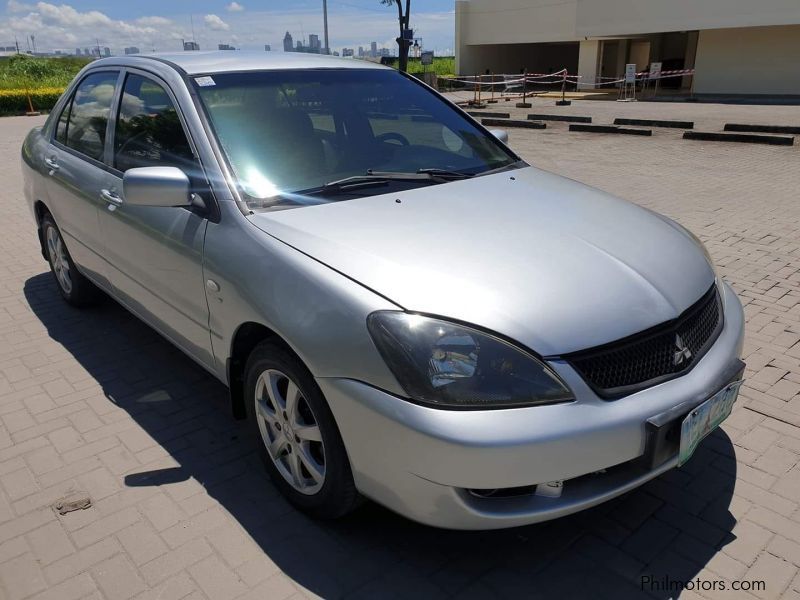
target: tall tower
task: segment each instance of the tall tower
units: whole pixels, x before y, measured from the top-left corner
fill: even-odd
[[[330,54],[328,26],[327,1],[328,0],[323,0],[323,8],[324,30],[324,43],[323,54],[327,55]]]

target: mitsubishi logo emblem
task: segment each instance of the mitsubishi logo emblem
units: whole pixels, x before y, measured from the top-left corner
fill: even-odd
[[[680,366],[691,359],[693,355],[690,349],[686,345],[680,335],[676,333],[675,342],[675,346],[676,350],[673,355],[673,364],[676,368]]]

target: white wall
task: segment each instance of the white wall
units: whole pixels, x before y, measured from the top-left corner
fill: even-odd
[[[457,47],[464,45],[566,41],[579,41],[585,37],[617,35],[631,35],[660,32],[773,25],[800,24],[800,0],[515,0],[456,0],[456,29]]]
[[[800,0],[578,0],[576,34],[582,36],[625,35],[660,32],[767,25],[800,24]],[[509,0],[497,0],[496,5],[509,4]]]
[[[510,43],[522,43],[564,41],[578,41],[575,31],[577,0],[565,0],[558,2],[551,0],[456,0],[456,47],[463,45]]]
[[[800,95],[800,25],[786,26],[737,28],[700,31],[695,65],[696,71],[694,89],[696,93],[723,94],[781,94]]]

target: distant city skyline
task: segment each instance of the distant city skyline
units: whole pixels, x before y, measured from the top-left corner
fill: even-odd
[[[127,48],[136,47],[141,53],[181,51],[184,42],[195,42],[202,50],[215,49],[221,45],[242,50],[265,51],[266,46],[280,52],[284,47],[281,41],[287,30],[292,34],[295,51],[299,40],[303,48],[323,46],[321,2],[303,0],[284,0],[271,3],[272,10],[262,10],[262,4],[239,3],[222,0],[196,0],[191,3],[192,13],[174,13],[176,6],[184,6],[183,2],[167,3],[151,0],[139,0],[134,7],[114,2],[100,3],[90,0],[68,0],[68,4],[14,0],[8,0],[0,9],[0,49],[6,52],[15,50],[17,43],[21,52],[29,52],[71,54],[91,47],[110,48],[110,53],[122,55]],[[397,13],[373,0],[348,0],[347,4],[328,0],[331,53],[353,49],[356,56],[358,46],[370,47],[371,42],[396,55]],[[425,38],[427,48],[440,55],[453,53],[454,18],[452,1],[428,0],[422,6],[412,6],[412,25],[418,36]],[[371,39],[363,39],[364,30],[372,32]]]

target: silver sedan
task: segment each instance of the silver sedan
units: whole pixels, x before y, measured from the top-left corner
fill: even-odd
[[[742,377],[743,311],[734,291],[718,277],[702,245],[689,231],[665,217],[528,165],[506,146],[504,132],[490,132],[415,78],[369,62],[303,55],[188,52],[183,54],[108,58],[93,62],[77,76],[42,127],[31,131],[22,148],[25,193],[36,220],[43,255],[49,262],[62,297],[73,306],[89,306],[103,293],[114,298],[228,386],[233,416],[247,418],[274,483],[295,506],[319,518],[341,517],[368,497],[416,521],[449,528],[482,529],[516,526],[566,515],[615,497],[689,460],[700,441],[730,414]]]

